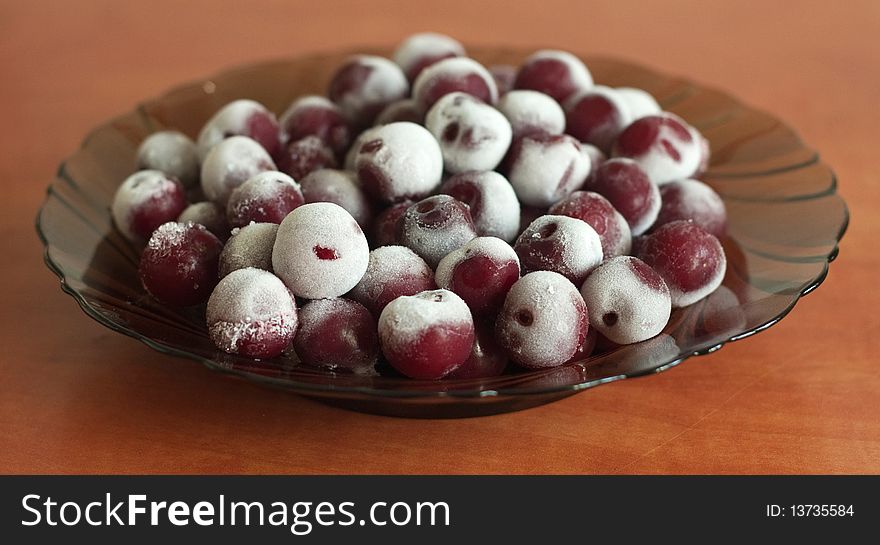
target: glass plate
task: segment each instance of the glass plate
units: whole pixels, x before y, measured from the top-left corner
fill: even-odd
[[[114,230],[108,206],[119,183],[133,171],[135,149],[150,132],[172,127],[194,137],[204,122],[221,106],[236,98],[255,98],[279,114],[298,95],[323,92],[330,77],[348,53],[342,52],[249,65],[180,87],[96,128],[85,138],[80,148],[60,166],[37,218],[37,230],[45,246],[45,262],[88,315],[110,328],[135,338],[163,353],[194,359],[208,367],[356,410],[390,415],[428,418],[473,416],[517,410],[548,402],[603,383],[666,370],[691,356],[711,353],[730,341],[745,338],[780,321],[804,295],[822,283],[849,220],[846,205],[837,193],[835,175],[791,128],[769,114],[748,107],[722,92],[617,59],[583,57],[599,84],[641,87],[656,96],[663,108],[677,113],[696,126],[711,141],[712,163],[704,179],[724,198],[729,216],[729,236],[723,241],[729,264],[723,286],[705,300],[674,312],[663,334],[646,342],[622,347],[576,364],[547,370],[515,372],[491,379],[420,381],[392,376],[364,377],[307,368],[284,358],[262,362],[218,352],[207,337],[202,308],[179,310],[166,308],[145,296],[137,277],[138,252]],[[471,50],[472,56],[486,64],[519,64],[528,51]]]

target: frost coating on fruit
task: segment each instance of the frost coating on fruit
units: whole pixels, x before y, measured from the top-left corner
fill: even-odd
[[[399,244],[399,233],[400,222],[407,209],[413,204],[409,199],[401,202],[394,204],[386,208],[376,216],[372,229],[371,236],[371,240],[372,246],[376,248],[384,246]]]
[[[511,244],[519,233],[520,219],[520,203],[513,188],[504,176],[494,171],[474,172],[461,173],[447,179],[440,187],[439,193],[450,195],[468,206],[478,236],[497,237]]]
[[[685,307],[698,301],[714,291],[722,283],[726,270],[726,255],[718,239],[690,221],[675,221],[661,226],[646,237],[639,247],[638,257],[657,272],[666,283],[670,291],[673,308]]]
[[[396,122],[406,121],[418,124],[422,124],[424,120],[424,114],[413,99],[408,98],[396,101],[388,105],[377,117],[375,121],[375,125],[383,125]]]
[[[168,130],[154,133],[147,137],[139,146],[136,154],[137,169],[158,170],[177,178],[187,189],[197,185],[199,176],[199,159],[195,143],[187,136],[177,131]]]
[[[591,170],[591,158],[583,152],[579,141],[568,135],[533,134],[522,137],[515,140],[505,161],[508,179],[521,203],[525,205],[539,207],[548,207],[582,186]]]
[[[619,256],[604,262],[589,275],[580,291],[590,311],[590,324],[611,341],[620,344],[629,344],[643,341],[659,334],[667,324],[671,313],[671,300],[669,290],[661,276],[639,259],[629,256]]]
[[[568,216],[544,215],[533,221],[521,234],[514,245],[514,249],[519,257],[523,272],[527,273],[540,270],[557,272],[575,284],[580,285],[590,272],[602,262],[603,254],[600,237],[588,223]]]
[[[295,301],[283,283],[270,272],[252,268],[235,270],[219,282],[208,300],[206,317],[210,338],[218,348],[226,352],[257,358],[270,358],[280,355],[292,340],[298,324],[298,319]]]
[[[382,202],[389,203],[407,199],[421,198],[435,189],[440,183],[443,171],[443,157],[439,144],[428,130],[416,124],[408,122],[397,122],[367,130],[358,140],[360,141],[355,160],[355,168],[361,185],[366,192]]]
[[[612,156],[617,157],[627,157],[633,159],[651,178],[656,184],[662,185],[671,181],[692,177],[697,171],[703,156],[701,136],[698,131],[677,115],[667,112],[656,115],[650,115],[639,119],[630,124],[618,137],[613,147]]]
[[[334,75],[330,83],[327,94],[332,101],[338,105],[350,123],[356,127],[364,127],[370,125],[378,114],[390,103],[406,97],[409,92],[409,83],[398,65],[386,58],[372,55],[355,55],[347,60]]]
[[[552,215],[562,215],[582,220],[591,226],[600,237],[604,260],[615,256],[629,254],[631,249],[631,234],[629,226],[626,220],[613,206],[607,199],[600,194],[588,191],[577,191],[553,205],[547,212]]]
[[[566,132],[578,140],[595,146],[606,154],[610,152],[613,144],[619,135],[634,119],[626,103],[616,90],[605,86],[597,85],[590,89],[578,92],[568,99],[565,104],[566,120]]]
[[[224,241],[229,237],[230,229],[226,217],[225,210],[221,209],[217,204],[209,201],[204,201],[189,205],[177,218],[178,223],[186,223],[190,222],[200,224],[204,226],[222,241]]]
[[[520,68],[514,83],[514,89],[529,89],[545,93],[560,103],[564,103],[572,94],[593,87],[593,78],[585,64],[575,56],[568,52],[557,50],[539,50],[526,59]]]
[[[111,211],[115,225],[128,240],[142,243],[149,238],[155,229],[166,222],[176,220],[187,206],[184,189],[180,182],[157,170],[144,170],[135,173],[126,178],[115,193],[111,207]]]
[[[566,125],[565,114],[561,106],[551,97],[541,92],[523,89],[510,91],[502,95],[497,104],[497,108],[509,121],[515,136],[537,132],[544,132],[550,134],[562,134],[565,130]]]
[[[618,95],[625,103],[633,120],[639,119],[646,116],[659,114],[663,111],[654,97],[646,91],[638,88],[628,87],[618,87],[616,90]]]
[[[233,271],[250,267],[272,272],[272,253],[278,229],[278,224],[270,223],[253,223],[241,228],[233,230],[232,235],[226,243],[220,256],[219,269],[219,277],[224,277]]]
[[[438,289],[411,296],[398,297],[386,306],[379,319],[378,328],[382,352],[393,367],[406,376],[418,379],[440,379],[466,361],[471,353],[475,335],[473,319],[469,308],[459,296],[447,290]]]
[[[661,206],[661,201],[659,189],[646,172],[635,161],[625,158],[615,158],[604,162],[586,182],[585,189],[598,193],[605,197],[628,222],[632,236],[637,236],[647,231],[655,222]]]
[[[510,146],[512,135],[510,123],[499,111],[480,100],[465,93],[456,92],[445,95],[436,102],[427,113],[425,123],[426,127],[438,141],[443,155],[445,170],[454,174],[474,170],[493,170],[502,160]]]
[[[348,296],[362,304],[377,316],[381,313],[385,306],[398,297],[406,295],[414,295],[423,291],[436,289],[434,273],[427,263],[410,249],[403,246],[390,245],[377,248],[370,252],[369,261],[366,271],[356,286],[349,292]]]
[[[509,289],[520,277],[519,259],[512,247],[503,240],[493,237],[477,237],[460,248],[446,255],[437,266],[435,277],[438,287],[455,292],[467,303],[473,314],[478,315],[492,314],[500,308]]]
[[[308,365],[332,369],[343,369],[358,374],[373,375],[377,374],[374,368],[378,358],[379,349],[376,320],[365,307],[354,301],[340,298],[314,300],[303,306],[298,312],[299,326],[293,341],[294,350],[301,361]]]
[[[465,55],[465,50],[461,43],[446,35],[432,32],[416,33],[408,37],[398,46],[393,55],[393,59],[400,67],[410,81],[414,81],[423,69],[443,59],[453,57],[461,57]]]
[[[400,242],[411,249],[426,261],[433,269],[445,255],[458,248],[477,236],[474,225],[467,206],[449,195],[436,195],[422,200],[410,206],[401,218],[399,232]]]
[[[660,188],[661,204],[655,227],[679,220],[690,220],[708,232],[719,238],[725,233],[727,220],[726,208],[722,199],[710,186],[697,180],[687,179],[672,182],[665,184]]]
[[[232,192],[227,203],[227,218],[231,227],[242,227],[252,222],[263,223],[281,223],[288,213],[304,203],[304,197],[299,184],[294,181],[291,177],[281,172],[273,171],[267,171],[254,175]]]
[[[369,248],[363,232],[352,216],[341,207],[332,203],[310,203],[298,207],[286,217],[279,227],[273,249],[272,262],[274,271],[296,296],[311,299],[338,297],[347,292],[358,283],[366,270],[369,259]]]
[[[337,164],[336,157],[332,148],[327,145],[319,136],[310,135],[298,140],[289,142],[280,155],[278,161],[278,168],[296,180],[301,180],[311,172],[324,168],[335,168]]]
[[[274,156],[280,151],[280,129],[275,115],[259,102],[247,99],[240,99],[228,103],[219,110],[205,123],[198,136],[196,145],[199,157],[204,161],[211,149],[223,140],[232,136],[244,136],[249,137],[258,143],[269,155]]]
[[[255,175],[261,172],[277,170],[274,162],[265,149],[252,139],[244,136],[232,136],[221,141],[210,150],[202,163],[201,176],[201,186],[206,198],[225,207],[229,197],[233,190]]]
[[[309,136],[317,137],[341,157],[349,147],[352,137],[351,130],[340,108],[330,100],[322,96],[314,95],[309,95],[298,98],[290,105],[280,118],[280,126],[287,142],[297,141]]]
[[[372,208],[365,194],[357,182],[356,176],[353,172],[330,169],[321,169],[312,172],[301,181],[301,188],[306,202],[331,202],[339,205],[351,214],[364,230],[370,225],[372,218]]]
[[[458,91],[463,92],[476,97],[488,104],[495,104],[498,99],[498,91],[494,78],[481,64],[472,59],[464,57],[455,57],[439,61],[424,69],[414,82],[413,87],[412,97],[423,111],[427,111],[438,100],[446,94]]]
[[[514,284],[508,293],[496,323],[496,338],[514,362],[524,367],[535,369],[558,366],[569,361],[583,343],[588,333],[589,323],[587,307],[576,287],[562,275],[548,271],[539,271],[527,274]]]

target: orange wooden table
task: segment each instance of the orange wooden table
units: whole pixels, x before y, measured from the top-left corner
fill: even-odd
[[[880,472],[880,260],[878,256],[880,164],[877,129],[880,124],[880,2],[847,2],[845,11],[825,2],[584,1],[300,2],[17,2],[0,1],[0,177],[3,197],[0,326],[0,472],[117,473],[165,472],[498,473],[797,473]],[[658,375],[614,383],[529,411],[468,420],[420,421],[355,414],[213,373],[193,362],[163,356],[86,318],[44,265],[32,221],[56,166],[91,127],[174,85],[241,63],[359,45],[392,45],[408,33],[426,28],[447,32],[469,44],[545,46],[625,57],[723,89],[788,121],[835,169],[854,218],[826,282],[779,324],[758,335]]]

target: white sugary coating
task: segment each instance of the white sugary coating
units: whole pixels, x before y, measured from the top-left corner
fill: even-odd
[[[595,327],[608,339],[619,344],[629,344],[643,341],[659,334],[667,324],[671,311],[671,301],[669,289],[660,277],[644,263],[633,256],[619,256],[606,261],[591,273],[580,290],[589,310],[590,324]],[[651,274],[654,285],[647,284],[633,267],[633,262]]]
[[[477,98],[462,92],[454,92],[441,97],[427,113],[425,123],[426,127],[438,141],[442,152],[446,171],[454,174],[474,170],[492,170],[498,166],[509,148],[512,138],[511,125],[501,112]]]
[[[680,117],[669,112],[662,112],[660,116],[672,119],[678,122],[687,129],[691,136],[690,142],[682,139],[676,131],[663,124],[659,125],[659,132],[655,140],[646,152],[638,156],[630,158],[636,161],[655,183],[662,185],[671,181],[690,177],[698,170],[703,157],[701,138],[698,132]],[[671,158],[664,143],[672,144],[679,156],[678,160]]]
[[[409,91],[409,82],[400,67],[390,60],[383,57],[371,55],[357,55],[346,61],[345,66],[356,63],[371,69],[363,84],[351,92],[347,92],[338,99],[337,103],[346,118],[357,124],[361,122],[365,112],[379,104],[385,104],[398,100],[407,96]]]
[[[552,59],[564,63],[567,67],[570,78],[575,88],[582,89],[586,89],[591,87],[595,84],[592,75],[584,63],[577,57],[569,52],[558,50],[539,50],[534,53],[524,61],[524,66],[534,61],[546,59]]]
[[[470,58],[464,57],[453,57],[436,62],[423,70],[414,82],[412,96],[421,107],[427,107],[427,94],[439,78],[454,78],[465,77],[469,74],[475,74],[485,81],[490,94],[489,104],[495,104],[498,99],[498,90],[494,78],[483,65]]]
[[[558,247],[562,249],[561,256],[545,256],[546,262],[540,263],[540,267],[535,267],[535,263],[523,266],[526,268],[557,271],[568,276],[583,278],[603,261],[603,253],[600,237],[589,224],[579,219],[558,215],[544,215],[534,220],[522,233],[517,239],[515,247],[528,244],[529,240],[551,239],[558,242]],[[543,235],[554,225],[556,229],[548,236]]]
[[[465,50],[463,45],[454,39],[446,35],[430,32],[412,34],[398,46],[393,55],[393,60],[400,66],[404,73],[407,73],[418,63],[425,58],[451,54],[457,56],[465,56]]]
[[[567,362],[575,353],[579,344],[578,328],[586,308],[582,298],[576,287],[562,275],[548,271],[537,271],[525,275],[513,285],[508,293],[496,326],[498,339],[516,363],[532,368],[553,367]],[[531,324],[525,325],[517,317],[521,314],[531,318]]]
[[[395,299],[384,308],[379,318],[378,325],[379,335],[383,350],[399,353],[416,343],[431,327],[448,325],[452,326],[473,324],[473,320],[469,307],[458,295],[448,290],[439,289],[424,292],[411,296],[402,296]]]
[[[537,207],[548,207],[582,186],[591,170],[591,160],[589,155],[584,153],[579,143],[569,136],[562,135],[554,142],[541,142],[527,137],[523,139],[519,154],[510,169],[508,179],[521,203]]]
[[[372,218],[372,208],[365,194],[357,182],[356,173],[332,169],[320,169],[309,174],[301,181],[301,187],[306,203],[319,202],[332,202],[339,205],[351,214],[362,228],[368,225]]]
[[[369,129],[359,139],[359,151],[355,160],[355,170],[359,171],[367,165],[377,170],[387,181],[381,194],[386,201],[393,201],[427,195],[440,184],[443,171],[443,155],[438,142],[428,130],[421,126],[410,122],[398,122]],[[363,145],[380,140],[382,144],[377,149],[365,150]]]
[[[240,99],[228,103],[219,110],[205,123],[198,136],[196,145],[199,158],[204,162],[210,150],[230,134],[242,134],[247,131],[249,118],[255,113],[261,113],[266,114],[274,118],[273,114],[263,105],[253,100],[245,99]]]
[[[409,279],[433,279],[434,273],[425,261],[409,248],[402,246],[390,245],[377,248],[370,252],[368,266],[362,278],[349,294],[351,298],[362,303],[379,300],[387,286],[405,282]]]
[[[280,223],[272,255],[273,269],[295,295],[310,299],[337,297],[349,291],[359,282],[367,268],[369,257],[369,248],[365,235],[353,217],[340,206],[332,203],[309,203],[295,209]],[[319,259],[319,254],[329,254],[336,258]]]
[[[199,157],[197,153],[195,143],[187,136],[177,131],[168,130],[154,133],[147,137],[140,145],[137,151],[137,164],[139,168],[158,170],[175,177],[187,188],[193,187],[197,184],[199,175]]]
[[[272,270],[272,253],[279,225],[270,223],[252,223],[241,228],[237,228],[232,231],[233,235],[226,243],[220,256],[219,265],[219,274],[221,278],[236,270],[247,268],[253,268],[270,271]]]
[[[512,90],[501,96],[497,105],[498,110],[507,118],[511,125],[514,134],[521,134],[535,130],[539,130],[552,134],[560,134],[564,132],[566,123],[565,114],[561,106],[550,96],[535,90]]]
[[[478,208],[471,207],[471,212],[477,234],[481,236],[498,237],[509,243],[513,242],[520,231],[520,203],[513,188],[504,176],[495,171],[464,173],[460,175],[476,185],[480,195]]]
[[[208,153],[203,162],[201,172],[201,183],[203,192],[207,198],[225,207],[231,193],[236,188],[260,172],[277,170],[275,165],[268,153],[260,144],[250,138],[242,136],[234,136],[225,139],[213,147]]]
[[[222,240],[229,236],[229,229],[226,217],[225,211],[214,203],[209,201],[204,201],[189,205],[180,215],[177,219],[178,222],[183,223],[191,222],[203,225]]]
[[[111,213],[117,227],[128,240],[135,241],[140,239],[139,235],[132,230],[132,214],[138,209],[153,199],[179,190],[177,185],[163,172],[156,170],[144,170],[135,173],[126,178],[117,190],[111,205]]]
[[[290,119],[296,115],[301,110],[307,108],[317,108],[336,111],[340,111],[339,107],[327,98],[320,95],[306,95],[294,100],[284,112],[279,119],[280,127],[286,127]]]
[[[465,259],[475,256],[484,256],[490,258],[496,263],[503,263],[514,260],[519,266],[519,259],[516,253],[510,245],[502,239],[494,237],[476,237],[460,248],[446,255],[438,264],[435,274],[435,280],[439,288],[450,289],[454,268]]]
[[[631,115],[631,119],[635,120],[648,115],[655,115],[661,113],[662,110],[654,97],[642,89],[629,87],[616,87],[617,94],[623,101],[626,105]]]
[[[375,120],[375,125],[382,125],[399,121],[409,121],[419,123],[423,122],[423,115],[415,101],[410,98],[406,98],[394,102],[385,107]]]
[[[269,272],[252,268],[247,268],[232,272],[220,281],[209,298],[206,311],[206,316],[210,337],[217,347],[229,353],[238,353],[242,340],[259,342],[260,338],[274,339],[283,338],[292,339],[297,325],[297,312],[294,299],[281,280]]]

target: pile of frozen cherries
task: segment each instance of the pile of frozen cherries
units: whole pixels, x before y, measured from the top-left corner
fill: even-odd
[[[663,110],[645,90],[596,85],[583,62],[566,51],[536,51],[519,66],[484,66],[466,56],[463,46],[448,36],[427,33],[410,36],[394,51],[393,60],[371,55],[352,56],[335,72],[324,96],[300,96],[279,118],[259,102],[242,99],[226,104],[206,123],[195,141],[174,130],[152,133],[137,150],[138,170],[121,184],[111,208],[118,231],[143,248],[139,272],[145,290],[160,303],[178,307],[205,304],[209,337],[222,351],[263,359],[286,354],[309,366],[368,375],[383,369],[417,379],[490,377],[502,373],[509,363],[532,370],[587,359],[599,338],[603,346],[636,343],[660,334],[674,309],[691,305],[720,286],[727,262],[719,240],[726,228],[725,204],[709,186],[697,180],[709,161],[708,141],[683,119]]]

